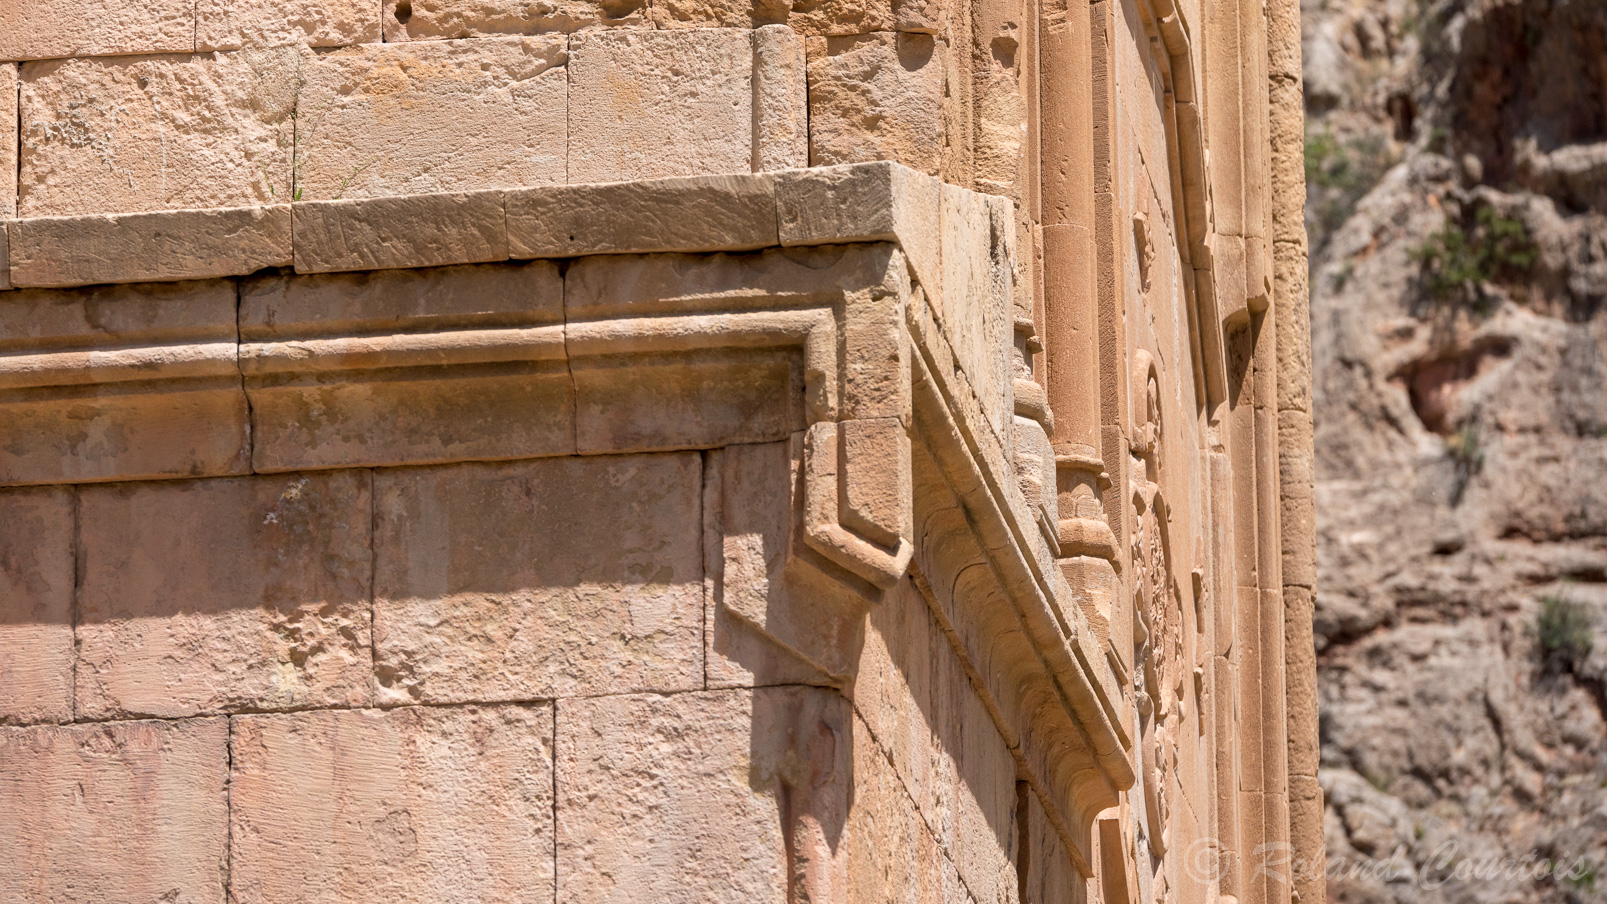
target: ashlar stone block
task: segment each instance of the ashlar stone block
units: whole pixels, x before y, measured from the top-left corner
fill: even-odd
[[[566,34],[593,27],[644,27],[648,25],[648,0],[384,0],[383,25],[386,42],[453,39],[501,35]]]
[[[291,206],[284,204],[274,206],[32,218],[13,223],[12,274],[16,286],[67,286],[152,281],[195,280],[249,273],[263,268],[289,265],[292,261]]]
[[[655,696],[615,696],[559,702],[557,716],[557,852],[559,901],[698,903],[788,902],[790,885],[800,885],[812,900],[843,900],[832,894],[833,861],[845,845],[852,748],[849,706],[835,691],[820,688],[778,687]]]
[[[937,174],[945,145],[943,110],[947,45],[929,35],[877,32],[838,37],[817,37],[807,40],[809,91],[810,162],[813,167],[888,159],[928,174]]]
[[[515,187],[564,182],[567,126],[567,40],[560,35],[390,45],[365,44],[318,56],[308,63],[298,105],[296,201],[313,201]]]
[[[0,8],[0,60],[26,60],[118,54],[189,52],[194,48],[194,0],[12,0]]]
[[[80,490],[82,577],[79,592],[77,699],[81,717],[100,718],[146,715],[180,717],[209,712],[365,704],[370,697],[369,606],[371,490],[366,472],[329,472],[318,474],[111,485]]]
[[[24,217],[248,206],[287,202],[292,194],[292,151],[297,82],[303,51],[287,48],[211,55],[120,56],[28,62],[21,67],[21,155],[18,212]]]
[[[808,117],[806,59],[803,40],[792,29],[782,25],[766,25],[754,31],[755,138],[753,170],[759,172],[808,167]]]
[[[0,218],[14,217],[16,213],[17,173],[18,96],[17,86],[18,68],[15,63],[0,64]],[[5,277],[0,273],[0,289],[6,288]],[[0,271],[4,271],[4,260],[0,258]]]
[[[568,179],[569,183],[610,182],[663,177],[751,172],[753,135],[753,49],[749,30],[718,28],[701,30],[647,31],[629,30],[582,32],[571,39]]]
[[[0,849],[5,852],[5,868],[0,870],[0,900],[44,904],[91,904],[181,901],[190,904],[223,904],[228,846],[228,721],[219,717],[171,722],[117,722],[89,725],[0,728]]]
[[[73,628],[72,617],[74,561],[73,502],[69,488],[0,491],[0,651],[0,723],[66,722],[72,719]]]
[[[296,43],[316,47],[338,47],[363,43],[375,43],[381,41],[380,10],[372,0],[197,0],[195,7],[195,51],[237,50],[243,47],[273,47]]]
[[[717,27],[755,28],[773,25],[786,25],[796,29],[800,34],[819,35],[859,34],[874,31],[892,30],[895,19],[890,0],[748,0],[658,0],[652,4],[651,16],[655,27],[662,29],[700,29]]]
[[[699,524],[700,458],[697,454],[552,458],[510,465],[474,465],[382,472],[377,477],[375,587],[376,667],[380,702],[518,700],[582,694],[685,690],[702,686],[702,574]]]
[[[552,707],[545,705],[340,711],[237,717],[232,738],[230,869],[231,899],[242,904],[275,904],[286,901],[335,904],[358,900],[426,904],[457,899],[488,903],[552,901]]]
[[[510,255],[516,258],[564,257],[600,253],[688,252],[761,248],[777,244],[777,223],[774,188],[771,176],[723,175],[542,188],[507,193]]]

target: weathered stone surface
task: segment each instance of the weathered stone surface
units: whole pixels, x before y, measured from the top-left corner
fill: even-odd
[[[0,9],[0,60],[19,60],[143,53],[190,52],[194,46],[194,0],[78,0],[69,3],[56,0],[16,0]]]
[[[697,901],[786,902],[793,881],[819,894],[830,891],[831,860],[844,843],[852,751],[849,705],[831,689],[783,687],[652,696],[604,697],[560,702],[557,715],[557,855],[559,900],[692,902]]]
[[[315,276],[276,276],[245,282],[241,289],[241,366],[251,403],[254,468],[260,472],[316,467],[411,464],[568,454],[573,451],[573,386],[563,360],[562,283],[554,263],[543,261],[526,264],[484,265]],[[440,379],[443,367],[452,367],[452,379]]]
[[[797,33],[784,25],[765,25],[754,32],[754,151],[753,170],[757,172],[807,167],[809,163],[808,130],[807,68],[803,42]]]
[[[509,192],[506,200],[510,255],[516,258],[562,257],[598,253],[680,252],[754,249],[778,243],[773,180],[765,177],[730,175],[546,188]]]
[[[697,448],[778,441],[803,427],[804,376],[797,364],[797,356],[784,349],[701,355],[639,355],[626,358],[606,356],[570,360],[576,395],[576,449],[582,454]]]
[[[18,67],[14,63],[0,64],[0,219],[16,216],[17,173],[18,97],[17,89]],[[4,277],[0,274],[0,288],[5,288]],[[3,259],[0,259],[0,271],[4,270]]]
[[[195,51],[237,50],[242,47],[274,47],[289,44],[303,44],[316,47],[337,47],[381,41],[380,11],[371,0],[197,0],[195,7]]]
[[[247,274],[268,267],[291,264],[291,210],[289,204],[263,207],[155,212],[140,214],[31,218],[12,223],[12,281],[17,286],[60,286],[195,279]]]
[[[853,34],[891,29],[893,21],[890,0],[798,0],[794,3],[775,0],[661,0],[652,4],[651,19],[659,29],[760,28],[771,25],[786,25],[808,35]]]
[[[977,900],[1001,900],[1014,883],[1013,866],[1005,852],[1014,827],[1015,787],[1011,756],[970,681],[914,585],[906,580],[871,612],[855,692],[856,709],[872,734],[866,739],[893,768],[940,849],[953,861]]]
[[[794,538],[796,469],[792,457],[793,442],[733,446],[707,454],[704,495],[705,554],[709,588],[706,610],[707,680],[709,687],[739,687],[778,684],[828,684],[830,677],[784,642],[797,639],[788,623],[789,615],[806,624],[829,624],[818,603],[801,612],[789,604],[785,570]]]
[[[941,187],[943,290],[934,299],[948,341],[1000,442],[1011,443],[1009,427],[1013,414],[1010,344],[1013,330],[1008,267],[1003,264],[1005,255],[992,245],[992,237],[1006,233],[1008,220],[983,197],[945,184]]]
[[[700,459],[695,453],[651,456],[558,458],[511,465],[467,465],[380,473],[376,487],[375,658],[381,702],[510,700],[622,692],[688,690],[702,685],[702,575],[699,530]]]
[[[235,290],[231,283],[205,282],[105,286],[73,291],[19,290],[0,307],[0,433],[8,439],[0,447],[0,484],[32,484],[240,473],[248,469],[246,411],[235,362]]]
[[[560,324],[563,318],[563,287],[557,266],[549,261],[524,263],[476,265],[317,275],[272,275],[240,282],[240,336],[248,356],[269,351],[255,345],[330,337],[354,338],[370,334],[379,339],[396,334],[453,333],[459,331],[524,328]],[[353,359],[368,349],[354,341],[341,350]]]
[[[855,799],[847,832],[847,878],[853,900],[970,901],[952,862],[943,854],[883,751],[863,721],[857,717],[853,721],[853,749],[855,784]]]
[[[224,904],[228,847],[228,722],[223,719],[198,719],[179,722],[128,722],[58,727],[0,728],[0,849],[6,851],[7,868],[0,871],[0,899],[53,904],[172,901]]]
[[[70,490],[56,489],[0,491],[0,648],[6,652],[0,658],[0,723],[66,722],[72,720],[74,527],[73,500]]]
[[[384,466],[482,460],[501,460],[573,453],[574,447],[573,387],[562,360],[463,367],[449,380],[441,380],[435,367],[399,371],[319,373],[303,377],[284,375],[251,380],[247,388],[252,407],[254,468],[261,473],[316,467]],[[561,346],[561,328],[552,327],[549,344]]]
[[[556,32],[569,33],[595,26],[617,27],[644,26],[649,22],[647,0],[384,0],[383,24],[386,42],[451,39],[499,35],[525,35]]]
[[[79,715],[94,718],[139,715],[178,717],[209,712],[365,704],[370,698],[369,528],[371,507],[368,475],[360,471],[299,476],[238,478],[86,488],[80,491],[81,579],[78,594],[77,702]]]
[[[296,200],[307,201],[465,191],[565,182],[568,125],[567,40],[560,35],[433,42],[411,46],[368,44],[320,55],[308,61],[298,102]]]
[[[293,204],[294,256],[296,270],[305,273],[436,266],[505,260],[508,255],[502,191],[482,191],[305,203]]]
[[[302,57],[294,48],[213,55],[124,56],[31,62],[21,66],[21,155],[18,209],[21,216],[52,216],[245,206],[287,202],[292,194],[292,147],[297,76]]]
[[[810,163],[816,166],[889,159],[929,174],[937,174],[945,146],[943,110],[947,45],[927,35],[880,32],[840,37],[808,39]]]
[[[940,182],[893,163],[881,163],[819,167],[777,176],[776,195],[781,244],[802,245],[851,241],[898,241],[926,295],[941,295],[943,281]]]
[[[568,181],[572,183],[605,182],[674,176],[752,172],[753,129],[753,50],[749,31],[739,29],[712,29],[691,31],[603,31],[578,33],[571,41]]]
[[[891,0],[798,0],[791,4],[790,13],[785,22],[803,35],[853,35],[890,30],[895,26]]]
[[[441,901],[530,902],[551,900],[553,886],[552,707],[545,705],[343,711],[237,717],[231,742],[229,879],[232,900],[247,904],[287,901],[335,904],[358,899],[422,904]]]

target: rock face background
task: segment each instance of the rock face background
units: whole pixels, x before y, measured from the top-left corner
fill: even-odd
[[[1317,618],[1331,899],[1346,902],[1586,902],[1607,900],[1607,361],[1607,2],[1591,0],[1303,0],[1315,388],[1320,589]],[[1545,859],[1559,861],[1564,875],[1541,875]]]

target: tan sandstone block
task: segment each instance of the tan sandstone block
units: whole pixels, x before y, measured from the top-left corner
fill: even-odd
[[[944,149],[943,107],[947,45],[928,35],[879,32],[841,37],[812,38],[808,41],[810,158],[812,167],[877,160],[892,160],[927,174],[937,174]]]
[[[0,870],[0,900],[46,904],[136,904],[164,901],[224,904],[228,844],[227,719],[200,719],[177,722],[128,722],[58,727],[0,728],[0,849],[5,852],[6,867]]]
[[[790,532],[797,515],[794,497],[797,474],[790,441],[766,444],[736,445],[705,453],[704,544],[708,603],[705,608],[706,676],[708,687],[746,687],[779,684],[828,684],[828,676],[774,636],[801,621],[818,621],[823,612],[819,605],[799,606],[789,603],[785,569],[790,556],[789,543],[798,542]]]
[[[21,66],[21,161],[18,209],[21,216],[52,216],[249,206],[290,200],[293,113],[300,53],[293,48],[209,55],[125,56],[33,62]]]
[[[684,690],[702,686],[702,571],[699,529],[700,456],[693,454],[556,458],[509,465],[465,465],[379,473],[376,498],[375,621],[376,664],[381,702],[511,700],[583,694]]]
[[[566,257],[599,253],[687,252],[754,249],[778,244],[774,184],[770,177],[746,175],[702,176],[593,185],[556,186],[508,192],[506,200],[510,255],[515,258]]]
[[[236,366],[235,289],[230,282],[212,281],[99,286],[71,291],[24,289],[7,296],[0,308],[0,437],[0,484],[39,484],[240,473],[249,469],[245,403]]]
[[[356,900],[427,904],[453,900],[485,902],[546,902],[552,897],[552,708],[546,705],[346,711],[238,717],[232,737],[230,868],[231,900],[244,904],[340,904]]]
[[[853,750],[849,706],[835,691],[817,688],[781,687],[654,696],[623,696],[561,701],[557,714],[557,829],[558,901],[695,903],[788,902],[789,865],[798,863],[798,881],[809,887],[811,871],[829,877],[844,840]]]
[[[503,193],[499,191],[469,192],[299,203],[293,205],[294,254],[296,271],[306,273],[441,266],[506,260],[508,255]]]
[[[12,279],[18,286],[68,286],[115,283],[201,279],[248,274],[267,267],[288,266],[292,258],[290,205],[261,207],[153,212],[139,214],[30,218],[12,223]]]
[[[1015,762],[947,639],[933,622],[928,605],[910,581],[903,581],[870,614],[854,692],[856,711],[875,736],[869,740],[892,767],[936,840],[979,900],[1006,900],[1005,890],[1014,884],[1013,867],[997,842],[997,835],[1011,826],[1015,802]]]
[[[786,349],[704,355],[640,355],[571,360],[576,396],[576,449],[583,454],[693,449],[778,441],[803,428],[804,375]]]
[[[954,866],[941,850],[892,765],[863,721],[856,716],[853,723],[854,801],[847,830],[847,879],[851,893],[846,900],[863,901],[972,901],[960,881]]]
[[[874,162],[865,164],[819,167],[777,176],[776,201],[781,244],[799,245],[896,240],[908,258],[917,280],[928,294],[941,294],[943,282],[942,257],[941,182],[894,163]]]
[[[786,23],[802,34],[819,36],[830,35],[854,35],[893,30],[896,18],[893,0],[794,0]]]
[[[691,31],[598,31],[578,33],[571,40],[568,181],[572,183],[607,182],[674,176],[751,172],[753,151],[753,50],[749,31],[723,28]]]
[[[78,713],[93,718],[148,714],[170,718],[229,710],[365,704],[370,697],[369,610],[370,486],[366,472],[333,472],[314,475],[127,484],[80,490],[81,546],[77,682]]]
[[[351,274],[275,276],[245,281],[241,286],[241,367],[252,406],[253,464],[258,473],[299,469],[522,458],[573,452],[573,388],[563,357],[563,283],[553,262],[371,271]]]
[[[754,123],[753,168],[756,172],[808,167],[808,111],[806,61],[803,41],[796,32],[784,25],[766,25],[754,31]]]
[[[242,47],[273,47],[290,44],[302,44],[315,47],[335,47],[381,41],[380,10],[374,0],[197,0],[195,8],[195,51],[236,50]]]
[[[391,45],[367,44],[321,55],[308,62],[298,104],[296,201],[310,201],[481,190],[565,182],[567,119],[567,39],[559,35]]]
[[[11,280],[9,261],[10,233],[10,224],[4,221],[0,221],[0,290],[7,290],[13,287]]]
[[[18,66],[14,63],[0,64],[0,219],[16,216],[17,172],[18,99]],[[7,288],[4,279],[4,257],[0,254],[0,288]]]
[[[10,0],[0,8],[0,60],[25,60],[81,56],[190,51],[194,48],[193,0]]]
[[[72,613],[74,569],[73,500],[70,489],[53,488],[0,492],[0,723],[68,722],[72,719],[72,681],[73,637]]]
[[[383,23],[386,41],[390,43],[504,35],[524,35],[559,32],[568,33],[595,26],[615,27],[648,26],[648,0],[384,0]]]
[[[719,27],[749,28],[780,24],[796,28],[801,34],[822,35],[853,34],[892,29],[895,19],[891,0],[718,0],[657,0],[652,5],[651,16],[656,27],[663,29],[685,29]]]

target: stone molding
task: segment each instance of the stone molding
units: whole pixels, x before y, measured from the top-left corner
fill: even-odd
[[[732,610],[775,642],[848,687],[864,618],[888,588],[910,577],[964,629],[979,688],[1070,851],[1087,867],[1092,818],[1134,782],[1119,683],[1058,566],[1055,538],[1019,489],[1011,379],[1011,210],[1007,201],[957,189],[893,164],[878,163],[771,174],[296,205],[241,222],[292,222],[291,269],[252,275],[259,232],[213,235],[211,242],[238,241],[239,253],[218,256],[246,279],[18,290],[0,308],[0,432],[29,440],[0,451],[0,485],[75,483],[705,448],[791,440],[798,478],[783,586],[785,614]],[[154,258],[138,233],[169,235],[203,215],[199,211],[125,217],[130,232],[94,256],[77,246],[28,245],[62,222],[14,221],[28,251],[19,279],[104,280],[132,273],[192,274],[193,261]],[[938,558],[923,559],[916,511],[933,497],[930,461],[974,519],[955,523]],[[966,599],[936,573],[957,566],[993,576],[981,600]],[[569,261],[505,259],[539,252]]]
[[[292,267],[296,273],[323,273],[627,253],[738,251],[769,247],[899,239],[917,271],[931,279],[938,259],[936,222],[941,182],[896,164],[879,162],[749,175],[698,176],[587,185],[566,185],[296,203],[258,207],[8,219],[9,256],[0,253],[0,288],[59,288],[114,283],[178,281],[249,275],[265,268]]]

